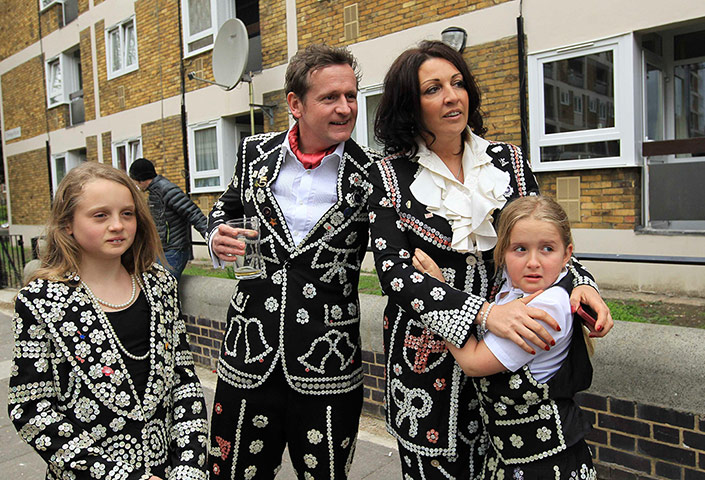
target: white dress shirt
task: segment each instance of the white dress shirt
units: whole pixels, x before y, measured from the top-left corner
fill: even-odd
[[[289,143],[289,136],[288,131],[281,146],[284,151],[284,158],[278,174],[272,185],[272,191],[281,209],[295,245],[299,244],[313,228],[321,217],[338,201],[337,186],[338,173],[344,149],[344,142],[339,143],[334,152],[325,156],[318,167],[311,169],[306,169],[293,153]],[[209,248],[213,262],[213,266],[223,268],[226,264],[214,254],[212,248],[213,235],[209,240]]]
[[[539,321],[555,340],[556,345],[546,351],[532,345],[536,349],[536,354],[532,355],[510,340],[499,337],[488,331],[483,338],[487,346],[497,359],[510,371],[515,372],[524,365],[528,364],[530,372],[538,382],[544,383],[554,376],[564,361],[568,354],[572,337],[573,323],[573,316],[571,312],[569,295],[564,288],[557,286],[552,286],[528,303],[529,306],[543,310],[556,320],[562,330],[556,331],[543,322]],[[495,299],[498,306],[511,301],[529,295],[521,290],[512,286],[505,269],[504,275],[505,283]],[[564,270],[556,280],[556,282],[563,278],[568,271]]]
[[[292,152],[287,134],[281,148],[285,149],[284,160],[277,176],[272,185],[272,191],[282,211],[295,244],[299,244],[313,228],[321,217],[337,202],[337,186],[338,172],[344,149],[344,142],[339,143],[334,152],[324,157],[318,167],[307,170]]]

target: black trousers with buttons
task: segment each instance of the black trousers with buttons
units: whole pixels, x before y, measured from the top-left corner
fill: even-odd
[[[336,395],[307,395],[296,392],[288,384],[279,365],[262,386],[251,390],[236,388],[224,381],[219,381],[217,385],[211,422],[209,457],[210,479],[273,479],[280,469],[284,450],[288,445],[289,454],[298,478],[332,479],[346,479],[354,453],[363,398],[362,386],[350,392]]]
[[[481,470],[483,458],[480,452],[485,450],[481,448],[473,448],[465,439],[458,437],[457,442],[456,455],[452,457],[444,456],[426,456],[407,449],[398,442],[402,471],[404,480],[473,480]]]

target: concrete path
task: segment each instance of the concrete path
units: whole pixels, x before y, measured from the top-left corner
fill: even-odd
[[[7,407],[8,383],[13,345],[13,338],[11,324],[11,311],[9,307],[16,292],[7,290],[0,290],[0,446],[0,478],[27,479],[35,480],[45,478],[45,463],[33,449],[21,441],[8,416]],[[395,440],[387,434],[382,420],[362,416],[357,448],[349,479],[354,480],[385,480],[401,478],[400,462]],[[212,404],[216,380],[216,375],[209,370],[198,368],[197,373],[203,384],[209,409]],[[287,452],[285,452],[282,470],[277,477],[278,480],[295,480],[296,476],[294,472]]]

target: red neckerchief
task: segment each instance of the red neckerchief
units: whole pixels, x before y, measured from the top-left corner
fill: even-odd
[[[301,162],[305,169],[313,169],[319,166],[326,155],[329,155],[335,151],[337,145],[333,145],[329,149],[316,153],[304,153],[299,150],[299,127],[296,123],[289,132],[288,137],[291,150],[297,159]]]

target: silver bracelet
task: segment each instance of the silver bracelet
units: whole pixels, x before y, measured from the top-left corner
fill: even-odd
[[[480,328],[482,333],[486,332],[487,330],[486,323],[490,313],[491,309],[495,306],[495,302],[491,302],[483,314],[482,317]]]

